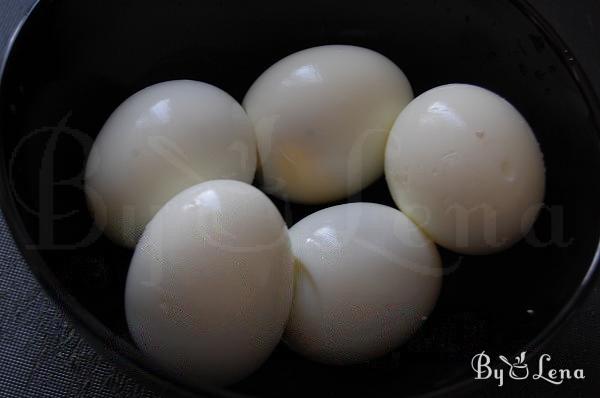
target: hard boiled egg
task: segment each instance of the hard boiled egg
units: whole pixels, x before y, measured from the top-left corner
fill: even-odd
[[[523,237],[534,223],[543,200],[545,185],[543,156],[533,131],[520,113],[503,98],[483,88],[464,84],[452,84],[432,89],[416,98],[399,115],[392,129],[387,146],[385,162],[385,174],[394,201],[403,212],[424,229],[435,242],[454,251],[467,254],[487,254],[507,248]]]
[[[218,180],[203,183],[187,189],[168,201],[151,220],[143,234],[133,256],[126,282],[125,310],[131,336],[140,349],[168,373],[191,385],[206,383],[223,385],[239,381],[257,369],[268,357],[281,338],[291,305],[293,280],[293,260],[287,228],[277,209],[265,195],[254,187],[238,181]]]
[[[243,104],[254,126],[257,137],[262,185],[265,190],[283,199],[303,203],[322,203],[344,198],[361,190],[382,175],[385,144],[391,127],[397,115],[413,97],[411,86],[403,72],[393,63],[381,54],[364,48],[342,45],[328,45],[300,51],[279,61],[262,74],[248,91]]]
[[[416,331],[433,309],[441,287],[441,262],[435,245],[420,231],[418,227],[397,209],[372,203],[353,203],[326,208],[305,218],[289,229],[296,262],[295,296],[284,339],[295,351],[311,359],[328,364],[352,364],[382,356],[404,342]]]
[[[184,189],[204,181],[221,178],[252,182],[256,167],[256,142],[251,124],[242,107],[230,96],[216,87],[200,82],[182,80],[160,83],[142,90],[129,98],[116,109],[106,122],[95,141],[88,160],[85,177],[85,189],[91,209],[97,224],[113,241],[130,247],[134,246],[148,221],[170,198]]]

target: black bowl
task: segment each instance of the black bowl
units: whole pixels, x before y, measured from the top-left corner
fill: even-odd
[[[478,352],[513,354],[521,349],[536,350],[576,304],[596,271],[600,230],[600,163],[598,101],[577,63],[547,23],[524,1],[348,1],[336,4],[310,0],[289,4],[279,1],[252,2],[179,0],[97,1],[40,1],[15,37],[0,87],[2,205],[20,248],[40,281],[97,347],[145,381],[172,395],[194,393],[168,380],[133,346],[125,324],[123,299],[124,283],[131,251],[113,245],[96,230],[88,212],[82,187],[82,173],[92,141],[111,111],[132,93],[155,82],[185,78],[210,82],[241,100],[253,80],[273,62],[297,50],[324,44],[353,44],[377,50],[397,63],[407,74],[417,94],[443,83],[458,82],[478,84],[504,96],[518,108],[532,125],[545,155],[547,170],[546,205],[528,238],[506,251],[492,256],[470,257],[444,252],[445,280],[438,306],[426,324],[407,344],[385,358],[355,367],[329,367],[312,363],[279,346],[266,364],[251,377],[226,391],[206,388],[203,393],[300,396],[322,394],[394,396],[443,392],[465,385],[473,376],[469,360]],[[351,199],[392,204],[385,184],[381,180]],[[278,203],[289,224],[318,208]]]

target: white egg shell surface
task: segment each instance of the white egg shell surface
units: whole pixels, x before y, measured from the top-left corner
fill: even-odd
[[[89,204],[97,224],[113,241],[129,247],[134,247],[148,220],[173,196],[186,188],[211,179],[232,179],[252,183],[256,168],[256,141],[251,124],[242,107],[229,95],[216,87],[202,82],[181,80],[160,83],[144,89],[130,97],[115,110],[104,125],[94,143],[86,167],[85,188]]]
[[[466,84],[451,84],[432,89],[415,98],[399,115],[392,129],[386,149],[385,174],[394,201],[403,212],[424,229],[435,242],[451,250],[466,254],[488,254],[510,247],[527,233],[536,219],[543,200],[545,188],[545,172],[543,156],[533,131],[520,113],[506,100],[486,89]]]
[[[296,260],[295,292],[291,315],[283,338],[292,349],[309,358],[323,363],[342,365],[353,364],[379,357],[391,351],[407,340],[421,325],[432,310],[438,298],[442,280],[441,261],[435,245],[420,231],[418,227],[397,209],[373,203],[353,203],[326,208],[305,218],[289,229]]]
[[[239,381],[253,372],[265,361],[281,338],[291,306],[293,282],[293,260],[287,228],[277,209],[265,195],[254,187],[238,181],[217,180],[203,183],[187,189],[170,200],[154,217],[148,225],[135,251],[127,277],[125,299],[126,316],[131,336],[140,349],[171,375],[191,385],[208,383],[222,385]]]
[[[361,190],[382,175],[385,145],[389,131],[397,115],[413,97],[411,86],[403,72],[392,62],[381,54],[364,48],[344,45],[330,45],[312,48],[295,53],[279,61],[263,73],[250,88],[243,103],[256,131],[259,156],[259,175],[265,190],[283,199],[301,203],[323,203],[344,198]]]

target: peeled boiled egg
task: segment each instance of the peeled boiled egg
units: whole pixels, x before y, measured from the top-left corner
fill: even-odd
[[[277,209],[263,193],[248,184],[230,180],[214,180],[186,189],[167,202],[150,221],[141,238],[132,259],[126,282],[125,307],[129,330],[134,341],[155,363],[171,375],[191,385],[207,383],[221,385],[233,383],[249,375],[265,361],[280,340],[291,307],[293,278],[293,260],[287,228]]]
[[[220,89],[206,83],[184,80],[160,83],[144,89],[129,98],[114,111],[103,127],[94,143],[87,164],[85,178],[85,189],[90,207],[97,224],[114,241],[126,246],[134,246],[148,221],[171,197],[188,187],[212,179],[233,179],[250,183],[253,179],[256,167],[256,141],[251,124],[242,107],[231,97]]]
[[[277,62],[262,74],[250,88],[243,102],[256,132],[260,163],[259,168],[263,189],[285,200],[302,203],[322,203],[344,198],[361,190],[382,175],[385,145],[389,131],[397,115],[413,97],[412,89],[404,73],[391,61],[379,53],[363,48],[344,45],[327,45],[297,52]]]
[[[373,203],[353,203],[326,208],[305,218],[289,229],[296,262],[295,290],[293,304],[284,339],[292,349],[313,360],[330,364],[352,364],[372,359],[386,354],[407,340],[420,326],[433,309],[439,294],[442,278],[441,261],[435,245],[420,231],[418,227],[397,209]]]
[[[451,84],[432,89],[414,99],[399,115],[391,131],[386,151],[385,174],[394,201],[402,211],[426,231],[435,242],[456,252],[468,254],[487,254],[507,248],[523,237],[535,221],[543,200],[545,187],[545,172],[543,156],[533,131],[520,113],[503,98],[483,88],[464,84]]]

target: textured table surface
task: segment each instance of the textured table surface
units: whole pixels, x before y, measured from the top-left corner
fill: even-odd
[[[155,397],[159,396],[125,375],[97,354],[65,318],[60,309],[46,295],[30,272],[15,245],[2,217],[0,215],[0,397]],[[596,286],[584,303],[573,315],[544,351],[552,355],[552,363],[558,368],[584,368],[586,380],[565,382],[561,386],[539,383],[509,383],[500,389],[492,383],[481,383],[482,389],[473,392],[471,396],[584,397],[599,397],[600,391],[600,286]],[[532,2],[550,21],[570,46],[600,93],[600,0],[537,0]],[[4,53],[12,32],[34,0],[0,0],[0,54]]]

